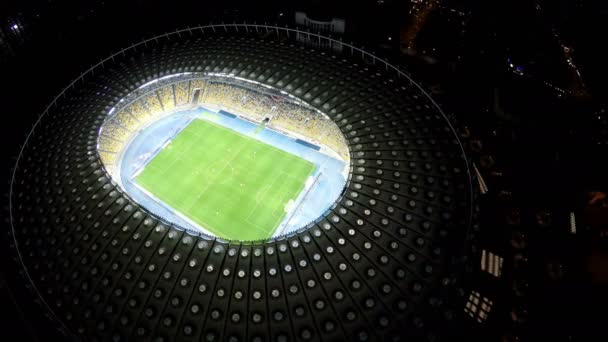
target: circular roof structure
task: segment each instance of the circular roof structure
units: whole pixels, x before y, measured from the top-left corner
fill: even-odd
[[[49,317],[69,336],[91,340],[167,340],[242,341],[342,340],[357,341],[415,339],[436,340],[456,329],[463,305],[461,285],[474,197],[468,165],[461,144],[448,119],[421,88],[393,66],[351,46],[326,38],[295,30],[259,25],[220,25],[183,30],[141,42],[108,58],[84,73],[60,94],[39,118],[19,156],[11,184],[10,217],[14,248],[29,286]],[[97,147],[99,130],[109,112],[123,98],[150,81],[177,73],[216,72],[257,81],[299,98],[331,117],[346,139],[350,153],[350,171],[345,190],[332,207],[316,221],[288,235],[260,242],[233,242],[217,239],[168,223],[139,205],[114,182],[101,160]],[[340,44],[339,52],[306,46],[317,39],[322,46]]]

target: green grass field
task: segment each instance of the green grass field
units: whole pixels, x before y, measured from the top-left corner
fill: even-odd
[[[235,240],[257,240],[271,237],[278,226],[286,215],[285,208],[288,202],[297,198],[315,167],[312,163],[289,153],[214,123],[197,119],[180,132],[177,137],[153,158],[135,179],[137,184],[175,210],[219,237]]]

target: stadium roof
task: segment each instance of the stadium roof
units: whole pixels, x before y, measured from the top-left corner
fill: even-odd
[[[10,216],[15,252],[29,286],[44,310],[66,335],[100,339],[191,340],[222,341],[354,340],[384,340],[411,337],[433,340],[445,334],[457,334],[465,300],[463,278],[473,216],[474,193],[464,151],[448,119],[422,89],[390,64],[345,44],[341,55],[296,43],[297,35],[308,33],[268,26],[222,25],[186,30],[154,38],[125,49],[90,69],[63,91],[36,124],[19,157],[11,185]],[[270,85],[298,97],[328,114],[345,134],[351,153],[351,173],[346,189],[329,213],[307,228],[275,240],[250,243],[227,242],[196,235],[167,224],[131,200],[110,178],[97,155],[96,144],[100,124],[118,101],[149,81],[177,73],[204,71],[231,74]]]

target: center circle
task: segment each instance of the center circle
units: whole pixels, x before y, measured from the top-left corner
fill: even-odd
[[[324,215],[343,192],[350,169],[350,155],[348,146],[339,126],[325,114],[298,97],[257,81],[223,73],[181,73],[167,76],[148,82],[123,98],[110,110],[99,131],[97,149],[102,163],[115,182],[134,200],[158,217],[181,228],[231,241],[260,241],[286,235],[305,227]]]

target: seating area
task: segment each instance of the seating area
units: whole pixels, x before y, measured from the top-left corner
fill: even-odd
[[[202,102],[222,106],[237,112],[246,114],[257,120],[261,120],[266,116],[270,114],[273,109],[270,106],[264,106],[260,96],[255,96],[255,93],[250,90],[224,83],[211,82]]]
[[[108,128],[103,130],[99,140],[99,149],[108,154],[118,154],[134,132],[159,118],[166,113],[199,105],[212,104],[249,117],[256,121],[261,121],[266,118],[270,119],[268,126],[279,130],[291,132],[309,139],[318,144],[326,146],[338,154],[343,160],[348,160],[348,150],[345,139],[339,129],[333,121],[317,112],[311,107],[296,103],[286,97],[262,93],[263,87],[245,87],[238,84],[220,82],[202,78],[193,78],[175,82],[150,90],[120,109],[108,119],[104,126]],[[196,104],[192,102],[197,91],[199,95]],[[111,159],[102,157],[105,162]]]
[[[133,114],[130,110],[125,108],[125,109],[117,113],[114,118],[114,122],[118,124],[122,127],[130,129],[130,128],[135,127],[139,124],[140,120],[143,119],[141,112],[134,112],[137,114]]]
[[[138,100],[134,102],[126,109],[132,114],[133,118],[134,117],[140,122],[146,122],[149,117],[149,113],[146,107],[144,106],[143,101],[139,100]]]
[[[208,82],[204,79],[199,78],[197,79],[192,79],[190,82],[190,92],[193,97],[195,93],[197,90],[201,90],[200,91],[199,97],[197,103],[200,103],[200,99],[201,99],[207,87]],[[191,101],[195,101],[194,97],[193,99],[192,97]]]
[[[312,108],[297,104],[285,97],[274,96],[267,94],[257,93],[253,90],[247,89],[231,84],[215,82],[210,82],[201,103],[211,103],[250,116],[260,121],[266,118],[270,119],[269,126],[301,135],[327,147],[339,154],[344,160],[348,160],[348,150],[345,139],[339,129],[333,121],[316,112]]]
[[[190,87],[190,82],[181,82],[174,85],[176,106],[181,106],[187,104],[189,101],[190,91],[189,93]]]
[[[173,90],[174,89],[170,86],[166,87],[164,87],[157,90],[159,97],[162,102],[163,107],[165,111],[169,111],[174,109],[175,107],[175,100]]]
[[[344,137],[338,128],[332,120],[301,106],[288,102],[282,102],[280,105],[276,115],[271,122],[271,124],[303,135],[308,137],[312,137],[320,143],[329,147],[340,155],[344,160],[348,160],[348,150]]]

